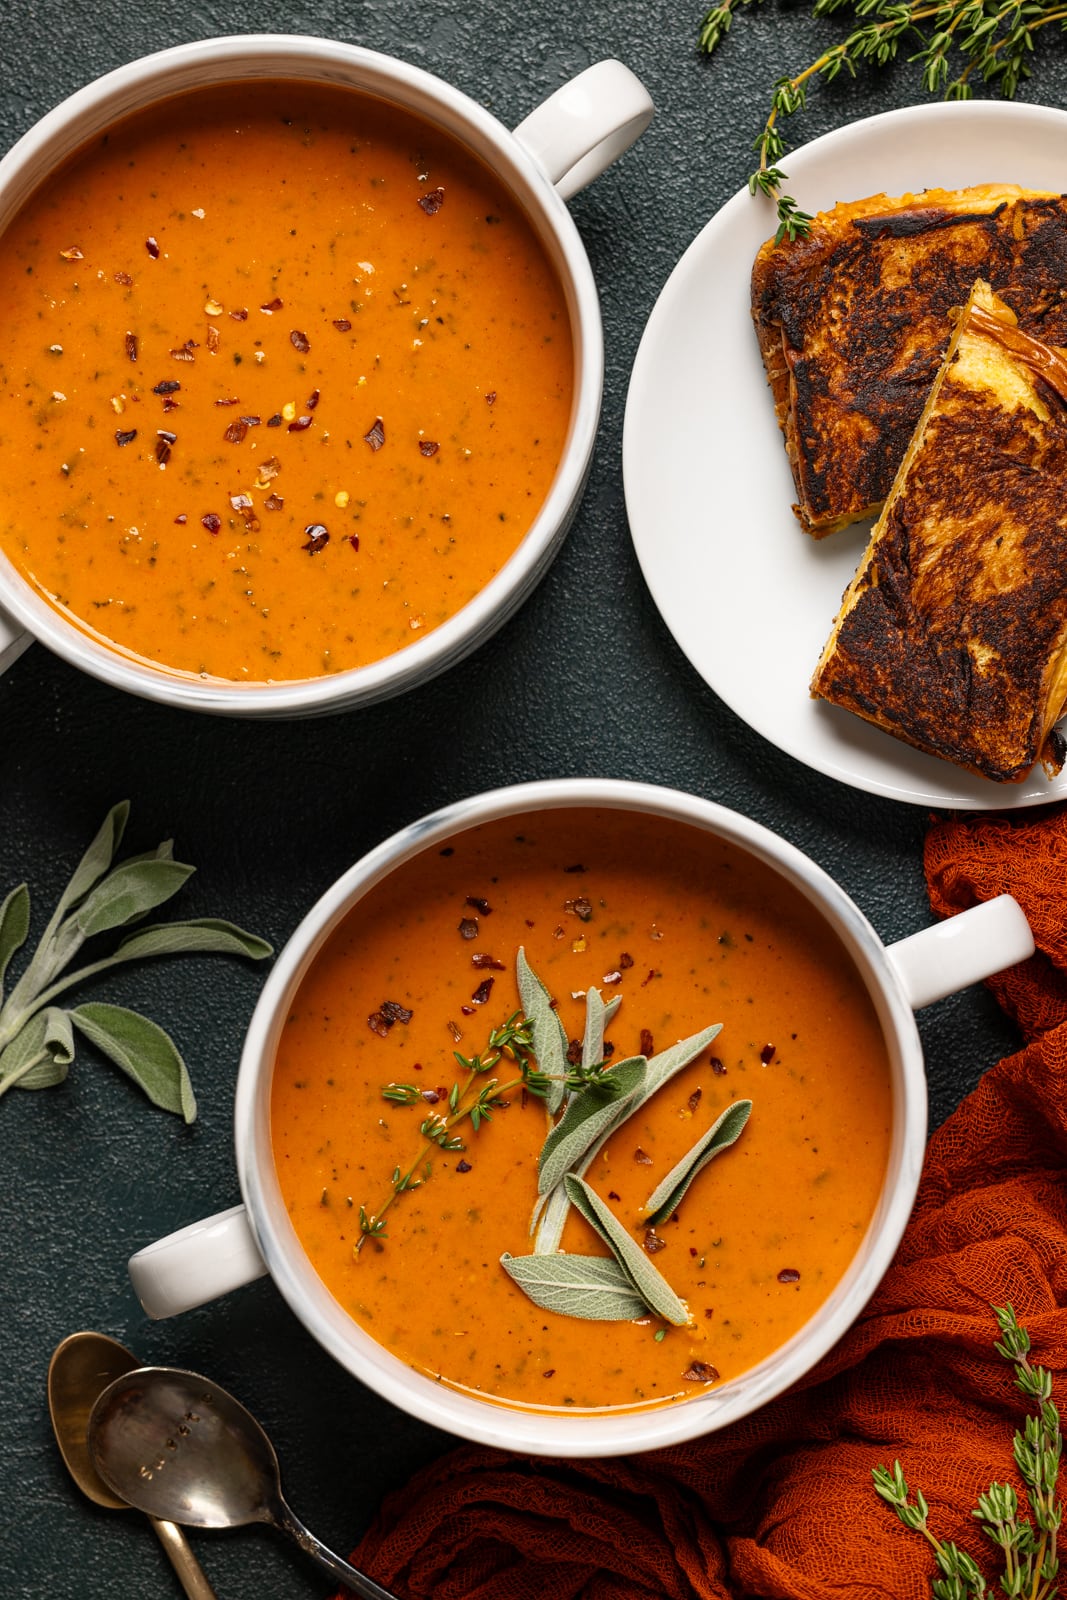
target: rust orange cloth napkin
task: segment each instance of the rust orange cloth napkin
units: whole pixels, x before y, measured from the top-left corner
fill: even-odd
[[[817,1600],[929,1597],[933,1558],[922,1538],[904,1529],[871,1489],[871,1467],[900,1458],[909,1483],[927,1494],[934,1531],[966,1546],[991,1572],[986,1542],[969,1512],[992,1479],[1015,1481],[1010,1441],[1025,1412],[1008,1367],[991,1349],[997,1333],[989,1305],[1010,1302],[1033,1338],[1035,1358],[1054,1373],[1054,1399],[1067,1400],[1067,917],[1067,807],[1021,822],[987,818],[935,822],[928,834],[925,863],[933,908],[944,916],[1008,890],[1020,901],[1033,927],[1039,954],[990,982],[992,991],[1020,1028],[1025,1047],[993,1068],[931,1141],[915,1210],[896,1259],[859,1322],[804,1382],[753,1416],[722,1432],[647,1456],[566,1463],[463,1447],[442,1458],[386,1503],[352,1559],[406,1600],[714,1600],[743,1596]]]

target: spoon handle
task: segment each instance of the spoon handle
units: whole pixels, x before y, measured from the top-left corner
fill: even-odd
[[[217,1600],[216,1593],[203,1571],[182,1530],[172,1522],[150,1516],[149,1520],[176,1574],[188,1600]]]
[[[326,1571],[339,1580],[350,1590],[368,1600],[397,1600],[396,1596],[380,1586],[372,1579],[338,1556],[314,1536],[295,1515],[280,1497],[271,1508],[274,1525],[291,1538]]]

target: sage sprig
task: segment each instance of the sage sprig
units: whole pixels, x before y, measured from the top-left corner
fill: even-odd
[[[644,1207],[644,1218],[651,1227],[669,1218],[677,1208],[694,1179],[716,1156],[736,1142],[747,1122],[752,1109],[752,1100],[739,1100],[727,1107],[708,1131],[682,1158],[654,1190]]]
[[[589,1256],[559,1252],[549,1256],[528,1255],[517,1257],[505,1252],[499,1259],[506,1272],[532,1301],[542,1309],[585,1320],[606,1321],[634,1321],[646,1316],[648,1308],[629,1277],[613,1256]]]
[[[674,1325],[683,1326],[689,1321],[688,1307],[674,1291],[643,1250],[586,1181],[569,1174],[564,1181],[569,1200],[609,1247],[619,1266],[631,1283],[635,1293],[646,1308]]]
[[[192,1122],[197,1108],[187,1068],[173,1040],[156,1023],[126,1008],[94,1001],[67,1009],[56,1004],[60,996],[114,968],[136,960],[181,953],[220,953],[263,959],[272,953],[270,944],[228,922],[212,918],[142,927],[122,939],[114,950],[71,971],[70,965],[88,939],[135,924],[175,895],[195,869],[173,859],[173,841],[164,841],[154,851],[113,863],[130,814],[128,801],[112,808],[69,881],[27,965],[5,999],[4,985],[11,962],[29,939],[32,903],[25,883],[12,890],[0,905],[0,1096],[12,1088],[41,1089],[63,1083],[75,1058],[75,1036],[80,1034],[139,1085],[151,1102]]]
[[[1014,1436],[1013,1455],[1026,1494],[1023,1502],[1012,1484],[994,1483],[978,1497],[973,1515],[990,1541],[1002,1551],[1004,1570],[997,1587],[1003,1594],[1027,1600],[1054,1600],[1059,1564],[1057,1539],[1063,1513],[1056,1486],[1063,1446],[1058,1409],[1051,1399],[1051,1372],[1029,1362],[1030,1338],[1018,1322],[1011,1305],[992,1308],[1002,1337],[993,1348],[1014,1366],[1016,1386],[1035,1409]],[[912,1497],[899,1460],[891,1469],[876,1466],[872,1473],[876,1493],[894,1509],[904,1526],[921,1534],[931,1546],[940,1576],[931,1580],[933,1600],[981,1600],[990,1592],[974,1558],[952,1541],[941,1541],[929,1526],[929,1507],[920,1489]]]

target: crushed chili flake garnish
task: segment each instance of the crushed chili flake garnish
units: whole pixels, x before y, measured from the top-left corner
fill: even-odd
[[[427,458],[431,458],[438,452],[440,447],[438,442],[427,440],[420,440],[418,446],[421,454]]]
[[[128,331],[124,334],[124,345],[126,356],[132,362],[136,363],[138,359],[138,342],[137,335],[132,332]]]
[[[772,1043],[767,1043],[760,1049],[760,1056],[761,1062],[765,1065],[770,1064],[776,1053],[776,1048]]]
[[[84,254],[81,249],[76,246],[73,246],[68,249],[59,251],[61,259],[69,261],[79,261],[84,259]]]
[[[165,396],[163,399],[162,409],[165,414],[172,412],[180,408],[180,404],[170,396]]]
[[[308,411],[312,411],[317,407],[320,396],[320,390],[314,389],[306,401],[306,406]]]
[[[279,427],[283,420],[283,415],[279,412],[272,415],[267,421],[267,427]]]
[[[264,509],[270,511],[276,511],[282,509],[284,505],[284,498],[273,492],[264,502]]]
[[[137,429],[123,430],[116,431],[115,436],[116,442],[120,447],[125,446],[134,441],[137,436]]]
[[[714,1056],[710,1058],[710,1065],[712,1070],[715,1075],[726,1075],[727,1069],[725,1065],[720,1058]]]
[[[232,320],[241,321],[247,320],[248,314],[247,309],[241,308],[232,310],[228,313]]]
[[[457,1173],[469,1173],[472,1169],[472,1165],[464,1159],[461,1159],[457,1164],[456,1169]]]
[[[474,1006],[465,1003],[460,1006],[461,1014],[468,1017],[475,1014],[475,1010]]]
[[[346,536],[348,541],[353,550],[358,552],[360,545],[359,536],[356,534]]]
[[[463,1036],[462,1031],[451,1019],[446,1025],[454,1042],[457,1043],[461,1041]]]
[[[468,895],[465,900],[465,904],[471,907],[482,915],[487,916],[491,914],[492,909],[488,901],[482,897]]]
[[[427,1089],[420,1092],[421,1097],[428,1103],[433,1105],[439,1103],[441,1097],[436,1089]]]
[[[421,209],[429,216],[435,215],[441,208],[444,202],[444,189],[440,186],[418,197],[417,202]]]
[[[653,1053],[654,1042],[652,1033],[648,1028],[642,1028],[640,1035],[640,1053],[646,1057],[650,1057]]]
[[[374,1012],[369,1015],[367,1021],[371,1031],[380,1037],[387,1037],[392,1024],[384,1018],[380,1012]]]
[[[152,259],[158,259],[160,252],[160,248],[157,241],[154,236],[149,236],[145,242],[145,246],[148,253]]]
[[[124,271],[118,271],[113,274],[114,282],[122,286],[130,286],[133,281],[132,276]]]
[[[262,419],[257,415],[242,415],[240,419],[247,427],[251,427],[260,425]]]
[[[288,423],[288,431],[304,431],[312,425],[313,419],[309,413],[298,417]]]
[[[155,456],[161,466],[165,466],[170,457],[173,446],[176,442],[177,436],[172,432],[157,429],[157,441],[155,447]]]
[[[683,1374],[683,1381],[711,1383],[719,1380],[719,1374],[716,1368],[710,1364],[702,1361],[693,1361]]]
[[[691,1112],[695,1112],[699,1105],[702,1095],[702,1089],[698,1086],[688,1098],[688,1107]]]
[[[652,1165],[652,1158],[639,1145],[634,1152],[633,1158],[638,1164]]]
[[[257,486],[263,487],[277,477],[281,469],[281,464],[277,457],[272,455],[259,464],[258,471]],[[252,422],[251,418],[243,418],[248,422]]]
[[[495,404],[497,397],[497,393],[495,390],[487,393],[485,397],[486,403],[490,406]]]
[[[784,1268],[777,1273],[778,1281],[784,1284],[791,1284],[799,1281],[801,1275],[798,1269],[792,1268]]]
[[[666,1248],[666,1242],[657,1234],[653,1228],[649,1228],[645,1232],[642,1243],[646,1253],[654,1254]]]
[[[705,1308],[704,1315],[705,1319],[711,1320],[714,1316],[714,1312],[713,1308]]]
[[[555,1374],[555,1369],[544,1369],[542,1376],[546,1379],[551,1379]]]
[[[576,1065],[581,1062],[583,1050],[582,1041],[578,1039],[571,1039],[568,1044],[566,1055],[566,1059],[569,1065]]]
[[[621,1197],[616,1191],[612,1190],[608,1194],[608,1199],[618,1202]]]
[[[368,432],[363,436],[364,440],[371,448],[376,453],[385,443],[385,433],[383,419],[379,416],[375,420]]]
[[[235,444],[241,443],[247,435],[248,429],[247,422],[241,417],[231,422],[227,427],[224,433],[224,439],[228,442]]]
[[[329,541],[330,535],[324,524],[314,523],[306,526],[305,533],[308,537],[307,542],[301,547],[313,555],[323,549]]]
[[[487,977],[479,984],[471,997],[473,1003],[478,1005],[485,1004],[488,1000],[491,994],[495,981],[494,977]]]
[[[500,971],[505,970],[505,964],[495,959],[492,955],[483,953],[474,953],[471,958],[473,966],[480,969],[490,969]]]
[[[252,510],[254,503],[250,495],[240,492],[229,496],[232,509],[243,514]]]
[[[283,308],[283,301],[276,297],[269,302],[261,304],[260,309],[263,313],[271,314]]]
[[[217,407],[230,407],[240,404],[239,397],[232,397],[220,398],[215,399],[214,404]]]
[[[184,525],[188,522],[187,514],[182,513],[177,515],[174,520],[177,525]]]
[[[380,1009],[381,1013],[391,1021],[406,1024],[411,1021],[413,1014],[412,1010],[395,1001],[387,1000],[382,1003]]]
[[[602,982],[606,985],[615,985],[621,983],[622,979],[622,972],[616,969],[603,975]]]
[[[477,919],[464,917],[458,925],[458,931],[463,939],[468,940],[476,938],[479,931],[479,925]]]
[[[623,970],[632,968],[634,964],[634,960],[632,956],[626,952],[621,952],[619,959],[619,967]]]
[[[337,331],[346,332],[351,330],[352,324],[348,319],[343,318],[333,319],[332,324]]]
[[[610,1041],[606,1041],[602,1047],[603,1059],[606,1061],[611,1059],[615,1051],[615,1047],[614,1043]]]
[[[201,522],[207,531],[213,535],[217,535],[221,528],[221,519],[216,513],[206,513],[201,518]]]
[[[185,362],[193,362],[195,359],[194,351],[196,347],[195,341],[189,340],[183,346],[169,350],[169,353],[172,359]]]
[[[220,344],[220,337],[218,329],[213,325],[209,325],[207,329],[206,338],[206,343],[208,351],[213,354],[217,352]]]
[[[300,353],[308,353],[311,347],[309,341],[305,332],[295,329],[290,331],[290,341],[294,348]]]
[[[567,900],[564,905],[565,911],[572,913],[584,922],[590,921],[593,913],[593,906],[587,897],[583,896]]]
[[[164,380],[153,387],[152,393],[161,396],[168,396],[181,390],[181,383],[176,380]],[[227,402],[215,402],[218,404]]]

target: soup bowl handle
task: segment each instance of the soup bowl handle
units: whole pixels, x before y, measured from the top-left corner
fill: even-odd
[[[32,642],[33,636],[28,632],[21,630],[4,612],[0,610],[0,673],[4,672]]]
[[[268,1270],[258,1249],[243,1205],[239,1205],[187,1226],[145,1247],[129,1259],[128,1268],[133,1288],[149,1318],[162,1319],[197,1307],[265,1275]]]
[[[887,947],[886,956],[901,983],[912,1009],[916,1011],[973,983],[1029,958],[1035,951],[1033,935],[1023,911],[1011,896],[1005,894],[958,914]]]
[[[586,69],[553,93],[513,130],[516,138],[544,170],[564,201],[589,184],[633,144],[650,122],[654,108],[644,84],[622,63],[608,58]]]

